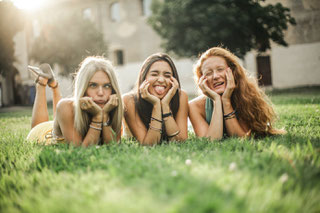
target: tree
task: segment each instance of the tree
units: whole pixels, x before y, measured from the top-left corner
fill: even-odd
[[[42,29],[40,35],[35,41],[33,45],[30,57],[41,63],[57,64],[63,69],[61,74],[66,75],[75,71],[79,64],[86,56],[93,55],[106,55],[107,47],[104,41],[102,33],[98,31],[91,21],[82,17],[77,11],[73,13],[70,11],[67,13],[61,12],[48,20],[44,20],[42,24]]]
[[[249,50],[254,49],[263,52],[270,48],[270,42],[272,41],[283,46],[287,46],[284,36],[284,32],[288,27],[289,24],[295,25],[295,20],[290,14],[290,10],[279,3],[272,5],[262,5],[263,0],[165,0],[153,2],[152,7],[153,15],[149,18],[149,22],[154,29],[163,39],[163,47],[168,51],[172,51],[178,55],[188,57],[195,56],[211,47],[221,45],[226,47],[242,58]]]
[[[14,72],[15,69],[12,63],[16,60],[14,56],[14,52],[15,48],[13,39],[17,32],[22,31],[24,24],[23,13],[15,7],[11,1],[0,1],[0,58],[0,75],[5,76],[10,73]]]

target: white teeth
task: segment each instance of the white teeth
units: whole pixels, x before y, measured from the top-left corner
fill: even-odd
[[[218,82],[220,83],[215,83],[214,86],[215,87],[219,86],[223,84],[223,82]]]

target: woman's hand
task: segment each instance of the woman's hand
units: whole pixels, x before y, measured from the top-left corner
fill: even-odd
[[[118,96],[117,98],[116,94],[111,94],[113,95],[110,95],[108,102],[104,105],[103,110],[104,113],[108,113],[118,106]]]
[[[141,96],[141,98],[145,99],[145,100],[154,105],[160,102],[160,99],[155,96],[150,94],[148,90],[148,89],[150,85],[150,83],[149,82],[145,80],[141,85],[139,89]]]
[[[165,105],[169,105],[170,102],[173,97],[176,93],[178,88],[179,88],[179,84],[177,80],[173,77],[170,78],[171,87],[170,89],[165,96],[161,101],[161,103]]]
[[[220,95],[209,88],[207,84],[207,78],[203,75],[199,80],[199,87],[203,93],[205,95],[214,100],[216,100],[220,98]]]
[[[229,101],[230,101],[231,96],[235,87],[235,83],[233,74],[230,68],[228,66],[226,75],[227,81],[227,83],[226,88],[222,96],[222,100]]]
[[[92,99],[93,98],[87,97],[81,97],[79,101],[80,107],[82,110],[88,112],[93,118],[97,117],[100,121],[101,118],[99,117],[102,115],[102,111],[101,107],[96,104]]]

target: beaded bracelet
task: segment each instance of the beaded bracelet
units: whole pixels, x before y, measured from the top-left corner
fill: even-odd
[[[233,112],[226,114],[228,115],[223,115],[223,118],[226,118],[231,116],[235,114],[236,112],[236,110],[232,111]]]
[[[89,127],[96,130],[101,131],[102,129],[103,128],[99,128],[94,126],[90,124]]]
[[[231,119],[236,117],[236,115],[234,113],[233,115],[226,117],[224,117],[224,121],[225,120]]]

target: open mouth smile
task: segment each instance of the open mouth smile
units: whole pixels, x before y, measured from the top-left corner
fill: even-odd
[[[224,82],[216,82],[218,83],[214,83],[213,86],[215,88],[220,86],[224,84]]]

